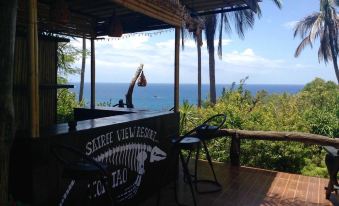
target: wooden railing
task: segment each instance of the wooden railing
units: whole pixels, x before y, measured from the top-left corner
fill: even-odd
[[[339,148],[339,138],[330,138],[326,136],[312,134],[299,132],[288,132],[266,131],[250,131],[246,130],[226,129],[220,129],[213,135],[216,137],[230,136],[232,138],[230,150],[230,154],[231,164],[234,166],[240,166],[240,149],[241,139],[259,140],[278,141],[290,141],[303,143],[308,144],[327,146],[331,146]]]

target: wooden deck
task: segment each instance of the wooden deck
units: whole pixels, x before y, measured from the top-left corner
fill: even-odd
[[[330,205],[339,205],[339,203],[333,193],[330,201],[325,198],[325,192],[324,187],[328,184],[328,179],[304,176],[300,175],[278,172],[246,167],[232,167],[227,164],[218,163],[214,163],[218,179],[223,186],[223,191],[210,194],[196,194],[198,206],[226,206],[247,205],[252,206],[263,205],[267,206],[280,205],[296,205],[294,206],[315,205],[321,206]],[[189,188],[183,181],[181,176],[179,181],[178,192],[180,203],[189,205],[193,205]],[[162,191],[161,202],[161,206],[171,206],[177,205],[175,201],[173,186]],[[211,178],[211,174],[207,166],[206,162],[199,161],[200,175],[204,178],[208,177]],[[154,199],[146,201],[144,205],[155,205]],[[202,189],[208,185],[200,185]]]

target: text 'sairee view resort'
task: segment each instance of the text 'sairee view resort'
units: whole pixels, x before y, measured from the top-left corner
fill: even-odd
[[[339,205],[339,184],[337,180],[339,168],[339,0],[35,0],[0,0],[0,206],[232,206],[315,205],[322,206]]]

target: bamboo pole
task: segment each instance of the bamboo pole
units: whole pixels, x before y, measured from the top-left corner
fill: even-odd
[[[91,109],[95,109],[95,78],[95,42],[94,38],[91,38],[91,105],[90,103]]]
[[[180,43],[180,27],[176,27],[175,30],[175,57],[174,64],[175,68],[174,75],[174,112],[179,112],[179,67]]]
[[[28,0],[28,11],[29,9],[28,16],[29,14],[28,21],[28,44],[29,58],[28,56],[29,64],[29,72],[30,104],[30,134],[32,138],[39,137],[39,111],[39,84],[38,61],[38,40],[37,17],[37,0]]]

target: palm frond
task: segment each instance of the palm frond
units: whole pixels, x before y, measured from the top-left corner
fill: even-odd
[[[248,6],[251,10],[252,12],[257,13],[260,17],[261,13],[261,12],[259,4],[257,0],[246,0],[247,7]]]
[[[283,5],[282,0],[273,0],[273,1],[280,10],[282,7],[282,3]]]
[[[232,12],[235,24],[235,28],[237,33],[239,37],[243,39],[245,36],[244,37],[245,31],[249,28],[253,28],[255,20],[255,18],[254,13],[250,10],[239,10],[241,11],[236,11]]]
[[[225,32],[230,34],[232,31],[231,24],[229,19],[230,19],[229,13],[224,13],[224,19],[223,17],[224,22],[223,24],[223,28],[225,31]],[[339,23],[339,18],[338,21]]]
[[[308,37],[304,38],[297,48],[294,55],[296,57],[298,57],[304,48],[308,45],[310,45],[312,49],[312,42],[310,36],[306,36]]]
[[[294,30],[294,37],[295,37],[300,34],[301,38],[305,38],[305,37],[309,32],[313,26],[313,25],[322,14],[320,12],[316,12],[306,17],[302,20],[297,23]]]
[[[324,25],[323,27],[324,18],[323,20],[323,15],[319,15],[318,17],[312,26],[310,30],[310,41],[312,42],[318,37],[320,33],[323,29]]]

